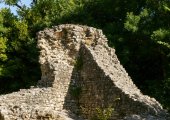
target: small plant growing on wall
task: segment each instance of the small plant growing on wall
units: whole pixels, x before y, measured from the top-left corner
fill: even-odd
[[[77,109],[75,113],[76,115],[80,115],[81,111],[80,110],[80,101],[79,103],[81,92],[82,92],[82,88],[81,87],[76,85],[72,85],[71,89],[70,90],[70,95],[72,96],[76,103],[75,103],[78,108]]]
[[[81,70],[83,66],[83,59],[81,55],[76,59],[75,64],[76,65],[74,65],[76,70]]]
[[[74,99],[79,99],[79,97],[81,93],[81,91],[82,91],[80,86],[73,85],[71,88],[71,93],[72,97],[76,98]]]
[[[112,117],[111,116],[114,110],[114,107],[113,109],[110,105],[108,108],[96,108],[97,115],[97,119],[100,120],[110,120],[108,119]]]
[[[116,111],[114,111],[114,107],[113,109],[112,105],[108,105],[110,106],[106,108],[96,108],[96,111],[97,115],[96,113],[97,120],[109,120],[111,117],[113,113],[113,111],[115,115]],[[121,101],[120,100],[119,96],[118,98],[116,98],[113,102],[113,107],[117,102]]]

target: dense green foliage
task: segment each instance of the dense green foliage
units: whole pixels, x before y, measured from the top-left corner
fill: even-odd
[[[153,96],[158,100],[168,109],[170,109],[170,60],[170,1],[168,0],[91,0],[32,0],[32,4],[29,8],[22,4],[20,4],[20,0],[4,0],[5,3],[12,6],[16,6],[18,9],[18,15],[16,16],[12,14],[10,10],[6,8],[0,10],[0,93],[9,92],[21,88],[25,88],[35,84],[38,79],[40,79],[40,72],[38,62],[38,51],[36,47],[36,32],[43,29],[43,28],[64,23],[73,23],[87,25],[99,28],[103,30],[109,40],[109,45],[115,48],[118,56],[120,60],[137,86],[141,89],[143,93]]]

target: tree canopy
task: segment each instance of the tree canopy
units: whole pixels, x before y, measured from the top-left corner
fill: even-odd
[[[31,85],[34,85],[40,78],[40,71],[38,61],[38,50],[36,47],[36,33],[44,28],[64,23],[70,23],[87,25],[99,28],[103,30],[109,40],[108,42],[110,46],[116,48],[116,53],[121,62],[126,69],[136,85],[141,89],[143,93],[154,97],[160,101],[164,106],[165,108],[170,109],[170,60],[170,0],[91,0],[33,0],[30,6],[28,7],[22,3],[22,0],[2,0],[0,1],[8,5],[17,7],[17,15],[14,15],[9,8],[2,8],[0,11],[0,93],[5,93],[17,90],[21,88],[27,88]]]

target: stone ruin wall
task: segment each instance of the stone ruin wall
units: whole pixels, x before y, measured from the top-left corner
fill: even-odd
[[[115,109],[112,115],[112,120],[125,119],[130,119],[133,117],[127,117],[136,114],[146,119],[148,115],[155,116],[154,119],[166,120],[165,112],[160,104],[153,98],[143,95],[137,87],[133,83],[131,79],[121,65],[115,53],[115,50],[107,45],[107,38],[103,34],[101,30],[95,28],[84,26],[67,24],[53,27],[52,29],[46,29],[38,33],[38,47],[40,50],[40,56],[39,61],[41,65],[42,76],[36,87],[27,90],[23,90],[10,94],[0,96],[0,120],[9,120],[20,119],[24,120],[49,119],[59,119],[60,116],[63,119],[73,119],[77,120],[80,119],[76,115],[86,119],[91,119],[96,116],[96,108],[106,108],[111,107]],[[63,109],[65,114],[63,116]]]

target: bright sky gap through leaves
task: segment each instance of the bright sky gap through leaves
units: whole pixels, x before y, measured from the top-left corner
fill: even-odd
[[[0,3],[0,10],[2,8],[9,7],[11,9],[12,13],[15,13],[13,14],[17,15],[17,11],[16,13],[17,7],[14,7],[3,4],[5,3]],[[27,0],[22,0],[22,4],[28,6],[30,6],[31,1]]]

